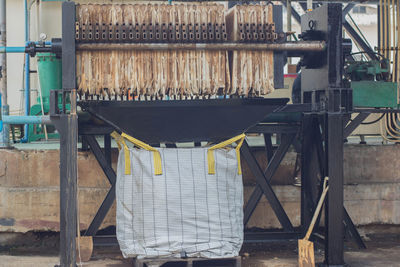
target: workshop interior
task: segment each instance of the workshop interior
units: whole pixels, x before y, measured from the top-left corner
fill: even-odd
[[[359,251],[368,249],[364,234],[358,230],[361,213],[346,208],[347,163],[368,152],[362,146],[396,148],[400,140],[400,22],[400,8],[397,0],[361,1],[334,0],[230,1],[186,1],[182,0],[148,1],[88,1],[24,0],[24,32],[14,33],[25,37],[18,47],[7,43],[7,35],[12,26],[5,23],[14,15],[6,7],[11,1],[0,0],[0,154],[33,146],[56,144],[59,155],[43,168],[54,167],[59,174],[56,182],[59,220],[55,222],[59,233],[59,259],[56,266],[82,266],[99,247],[115,247],[136,266],[247,266],[241,251],[242,246],[279,242],[298,243],[298,266],[346,266],[345,254],[348,241]],[[84,178],[81,169],[98,168],[107,186],[88,223],[81,223],[84,193],[79,187]],[[289,182],[299,191],[294,217],[288,211],[274,182],[289,154],[295,156],[295,166]],[[39,12],[31,18],[41,5],[58,5],[57,35],[30,31],[46,12]],[[15,76],[6,68],[10,61],[6,58],[17,54],[23,57],[23,70],[18,81],[20,91],[17,95],[8,88]],[[267,229],[250,227],[248,223],[260,214],[256,210],[260,203],[269,205],[268,217],[273,217],[278,226]],[[364,34],[358,20],[361,12],[376,23],[376,30]],[[106,216],[112,216],[114,223],[112,230],[102,235]],[[17,113],[11,111],[9,100],[15,96],[21,108]],[[80,164],[83,153],[93,158],[92,165]],[[246,176],[252,176],[251,190],[242,184]],[[356,146],[358,152],[346,154],[348,144]],[[314,258],[314,249],[321,248],[320,257]],[[374,36],[376,44],[369,43],[369,36]],[[395,216],[399,217],[400,209],[394,210]]]

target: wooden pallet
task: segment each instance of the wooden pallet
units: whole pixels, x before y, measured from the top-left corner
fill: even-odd
[[[165,259],[135,259],[133,267],[241,267],[241,258],[239,255],[238,257],[224,258],[219,259],[199,258],[172,259],[171,258]]]

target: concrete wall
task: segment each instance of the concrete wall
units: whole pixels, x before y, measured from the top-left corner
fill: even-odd
[[[23,232],[32,230],[39,231],[51,230],[56,232],[59,228],[59,152],[55,150],[40,151],[36,150],[0,150],[0,231]],[[398,166],[400,162],[400,151],[395,145],[377,146],[346,145],[344,161],[345,173],[345,204],[355,223],[359,225],[368,224],[400,224],[400,175]],[[80,152],[78,158],[79,196],[81,229],[87,228],[106,194],[109,187],[109,183],[91,153]],[[283,205],[294,225],[298,225],[300,220],[300,187],[291,186],[295,155],[292,151],[285,158],[273,180],[275,192]],[[279,224],[264,196],[248,225],[249,227],[278,228]],[[254,179],[244,164],[243,169],[246,201],[253,189]],[[115,208],[114,205],[101,227],[115,225]],[[259,152],[257,158],[264,166],[266,162],[263,152]],[[114,166],[116,159],[115,152],[113,158]]]

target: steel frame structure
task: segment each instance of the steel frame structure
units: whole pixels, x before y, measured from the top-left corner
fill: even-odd
[[[329,60],[329,81],[333,81],[329,87],[306,92],[311,95],[310,100],[298,105],[288,105],[279,111],[301,112],[301,120],[294,123],[262,123],[252,128],[247,132],[264,133],[268,165],[264,171],[255,158],[251,149],[245,141],[241,151],[256,179],[257,184],[246,206],[244,224],[248,222],[261,197],[265,195],[284,230],[277,232],[245,232],[245,242],[261,242],[279,239],[294,240],[303,236],[312,216],[320,190],[320,179],[328,175],[330,190],[325,205],[325,228],[323,241],[325,245],[325,266],[344,266],[343,248],[345,228],[361,247],[365,246],[343,205],[343,141],[366,115],[361,115],[347,125],[349,115],[352,111],[348,105],[349,90],[341,87],[341,73],[340,62],[341,48],[337,45],[329,45],[327,56]],[[109,135],[113,128],[108,126],[102,127],[83,124],[78,126],[78,118],[76,112],[75,69],[75,3],[64,1],[62,22],[63,108],[58,110],[57,92],[51,92],[50,116],[61,135],[60,151],[60,266],[76,266],[76,249],[75,238],[77,234],[77,151],[78,135],[82,136],[83,146],[91,149],[111,184],[111,188],[85,235],[94,236],[94,242],[101,244],[109,244],[115,241],[111,238],[95,236],[98,229],[115,197],[115,185],[116,175],[111,165],[111,141]],[[301,144],[302,179],[301,196],[301,225],[299,229],[294,228],[272,188],[270,183],[271,178],[296,137],[299,137]],[[329,42],[337,44],[341,35],[341,15],[336,29],[340,30],[329,36]],[[274,151],[271,140],[271,135],[276,133],[282,136],[280,146]],[[104,153],[95,138],[96,135],[105,135]],[[65,110],[65,100],[69,96],[71,100],[71,113]],[[341,11],[341,5],[334,4],[330,7]],[[324,95],[323,102],[315,96]],[[318,236],[314,235],[315,240],[322,241]]]

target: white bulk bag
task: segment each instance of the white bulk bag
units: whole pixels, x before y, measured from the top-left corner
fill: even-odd
[[[155,257],[198,257],[217,258],[238,256],[243,240],[243,187],[240,163],[240,147],[244,139],[244,134],[209,148],[205,147],[195,148],[154,148],[125,134],[112,133],[120,148],[117,171],[116,194],[116,208],[117,238],[124,257],[150,258]],[[145,149],[130,148],[126,145],[126,139]],[[234,142],[238,142],[236,149],[225,147]]]

